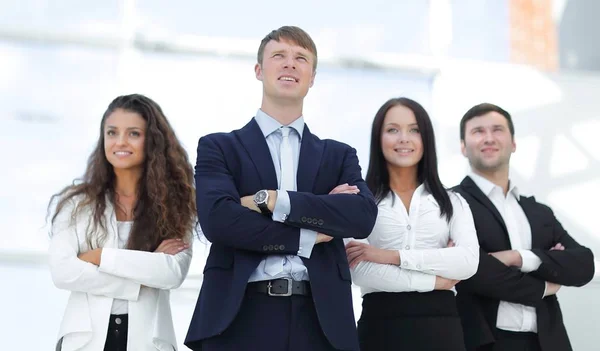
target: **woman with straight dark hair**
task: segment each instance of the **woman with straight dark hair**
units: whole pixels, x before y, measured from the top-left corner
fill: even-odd
[[[158,104],[145,96],[134,94],[118,97],[109,105],[100,122],[100,134],[95,148],[91,155],[83,178],[52,197],[49,208],[53,210],[49,262],[53,282],[58,288],[71,291],[59,332],[56,350],[107,350],[114,351],[137,350],[177,350],[177,345],[170,311],[169,290],[181,285],[187,274],[192,256],[191,242],[196,221],[196,211],[193,172],[186,153]]]
[[[373,231],[367,240],[349,242],[345,247],[354,283],[360,287],[363,295],[363,309],[358,325],[359,340],[362,351],[378,350],[439,350],[452,351],[465,349],[461,324],[455,301],[455,284],[474,275],[478,267],[479,247],[471,212],[467,203],[460,195],[447,191],[439,179],[433,126],[427,113],[421,105],[409,98],[395,98],[386,102],[376,114],[372,128],[369,166],[366,181],[377,200],[379,212]]]

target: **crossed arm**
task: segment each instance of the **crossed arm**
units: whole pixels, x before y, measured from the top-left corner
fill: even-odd
[[[365,242],[353,241],[346,244],[346,251],[355,284],[376,289],[382,291],[396,292],[403,291],[418,291],[445,290],[450,289],[461,280],[469,278],[476,272],[479,258],[478,251],[479,247],[470,209],[465,200],[460,197],[452,197],[454,214],[448,225],[450,238],[446,247],[421,249],[401,250],[377,248]],[[381,235],[376,231],[371,236]]]
[[[75,225],[70,226],[70,217],[73,206],[65,207],[57,218],[53,227],[53,235],[49,249],[49,262],[51,275],[54,283],[57,287],[62,289],[134,301],[138,298],[141,285],[162,289],[170,289],[179,286],[184,280],[188,270],[192,254],[191,247],[180,242],[169,245],[169,251],[146,252],[129,250],[114,249],[110,248],[90,250],[79,254],[81,243]],[[168,241],[163,243],[161,250],[166,248]]]
[[[593,278],[594,272],[594,260],[592,252],[575,241],[565,230],[549,208],[545,207],[552,219],[551,224],[544,226],[544,235],[552,235],[552,247],[547,250],[538,248],[530,250],[511,250],[489,253],[482,252],[480,272],[469,281],[459,284],[465,288],[479,294],[496,298],[504,301],[515,302],[527,305],[534,305],[543,297],[555,294],[563,286],[583,286]]]
[[[216,142],[209,137],[204,137],[199,140],[196,173],[198,216],[205,236],[212,242],[240,249],[264,253],[289,254],[297,254],[299,250],[300,234],[302,228],[324,234],[316,237],[321,242],[329,240],[325,235],[333,238],[356,237],[364,238],[369,235],[375,221],[377,210],[373,197],[362,178],[355,151],[349,148],[345,152],[340,181],[342,186],[328,194],[320,195],[304,192],[288,191],[291,211],[284,222],[275,221],[270,217],[260,214],[249,196],[241,196],[238,191],[235,180],[227,166],[223,151]],[[320,223],[300,221],[300,217],[319,218],[324,220]],[[275,192],[272,188],[270,194],[274,201],[269,204],[270,209],[274,210],[276,199]],[[278,247],[277,251],[270,252],[267,247]]]

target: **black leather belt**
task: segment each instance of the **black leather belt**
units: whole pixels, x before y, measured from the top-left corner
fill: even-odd
[[[247,292],[255,292],[264,293],[270,296],[288,296],[295,295],[312,296],[309,281],[294,281],[289,278],[274,279],[276,280],[253,282],[247,284]]]

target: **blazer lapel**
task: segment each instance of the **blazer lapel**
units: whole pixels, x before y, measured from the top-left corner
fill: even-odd
[[[107,236],[105,241],[103,247],[118,248],[118,233],[116,213],[113,205],[108,196],[106,196],[106,206],[104,214],[104,217],[106,221],[107,231]]]
[[[312,192],[313,190],[315,180],[320,167],[323,150],[323,143],[315,136],[310,132],[309,127],[305,125],[302,138],[299,159],[297,174],[297,191]]]
[[[267,189],[278,189],[277,177],[270,152],[264,136],[254,118],[250,122],[236,133],[240,141],[246,150],[256,168],[260,178],[261,186]]]
[[[495,206],[491,201],[481,190],[474,182],[469,176],[466,176],[461,183],[461,186],[479,202],[490,211],[491,211],[497,221],[498,221],[506,235],[508,236],[508,231],[505,223],[502,217]]]
[[[520,196],[519,204],[523,210],[528,220],[531,229],[532,243],[531,242],[532,248],[539,248],[542,246],[539,239],[538,233],[542,233],[543,222],[541,220],[542,218],[536,212],[536,202],[534,197],[528,197]]]

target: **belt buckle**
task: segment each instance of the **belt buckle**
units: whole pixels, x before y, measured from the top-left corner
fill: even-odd
[[[279,278],[287,281],[287,292],[283,293],[273,293],[271,290],[272,286],[272,282],[270,280],[267,286],[267,292],[269,296],[291,296],[292,294],[292,279],[290,278]]]

